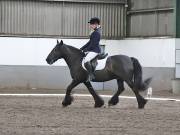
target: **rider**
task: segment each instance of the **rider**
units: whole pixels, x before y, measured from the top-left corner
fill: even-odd
[[[86,68],[89,74],[89,76],[88,80],[90,81],[94,79],[95,78],[93,68],[91,64],[91,60],[93,59],[101,52],[99,42],[100,42],[101,34],[100,19],[96,17],[93,18],[92,17],[88,23],[90,24],[90,27],[92,30],[90,37],[90,39],[84,46],[80,48],[82,51],[87,53],[87,54],[84,61],[85,64],[84,65]]]

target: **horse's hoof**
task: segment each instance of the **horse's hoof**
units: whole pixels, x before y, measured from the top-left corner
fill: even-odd
[[[63,107],[67,107],[68,105],[72,105],[71,104],[74,99],[72,96],[65,96],[65,97],[62,103]]]
[[[116,105],[119,101],[119,98],[117,97],[115,98],[111,98],[108,103],[108,106],[112,106]]]
[[[102,100],[97,102],[96,102],[94,106],[95,108],[99,108],[103,106],[104,105],[104,101]]]
[[[71,105],[64,102],[62,102],[62,106],[64,107],[68,107],[66,106]]]
[[[62,104],[63,107],[68,107],[66,106],[71,105],[71,102],[69,102],[63,101]]]
[[[149,100],[144,99],[141,103],[138,104],[138,108],[140,109],[144,109],[144,107],[148,101]]]

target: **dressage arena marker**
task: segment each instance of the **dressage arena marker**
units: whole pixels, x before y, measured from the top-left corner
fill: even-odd
[[[20,97],[61,97],[66,95],[64,94],[0,94],[0,96],[5,96]],[[154,98],[150,97],[152,98],[145,98],[149,100],[164,101],[175,101],[180,102],[180,99],[168,98]],[[92,95],[88,94],[73,94],[74,96],[83,97],[92,97]],[[128,96],[119,96],[119,98],[130,99],[136,99],[136,97]],[[109,95],[99,95],[102,97],[106,98],[110,98],[113,96]]]

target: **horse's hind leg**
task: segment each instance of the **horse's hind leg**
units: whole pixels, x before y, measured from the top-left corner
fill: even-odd
[[[77,86],[79,83],[78,81],[73,80],[69,86],[67,88],[65,97],[62,103],[63,106],[65,107],[71,104],[73,99],[72,95],[71,97],[71,92],[73,88]]]
[[[147,102],[147,100],[142,97],[139,93],[138,90],[133,90],[134,94],[135,93],[137,100],[138,104],[138,108],[141,109],[143,109],[145,105]]]
[[[130,86],[134,93],[136,97],[138,103],[138,107],[139,109],[143,109],[145,105],[147,102],[147,100],[142,97],[139,93],[138,89],[134,88],[133,83],[129,82],[126,83]]]
[[[86,86],[93,97],[95,101],[95,106],[93,107],[102,107],[104,105],[104,101],[103,100],[94,90],[90,82],[84,82],[85,86]]]
[[[109,101],[108,104],[109,106],[116,105],[119,101],[119,96],[124,90],[124,85],[123,80],[119,79],[117,79],[118,89],[117,91]]]

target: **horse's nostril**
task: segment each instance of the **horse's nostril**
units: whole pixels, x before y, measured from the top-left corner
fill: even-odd
[[[46,59],[46,61],[49,65],[49,59]]]

